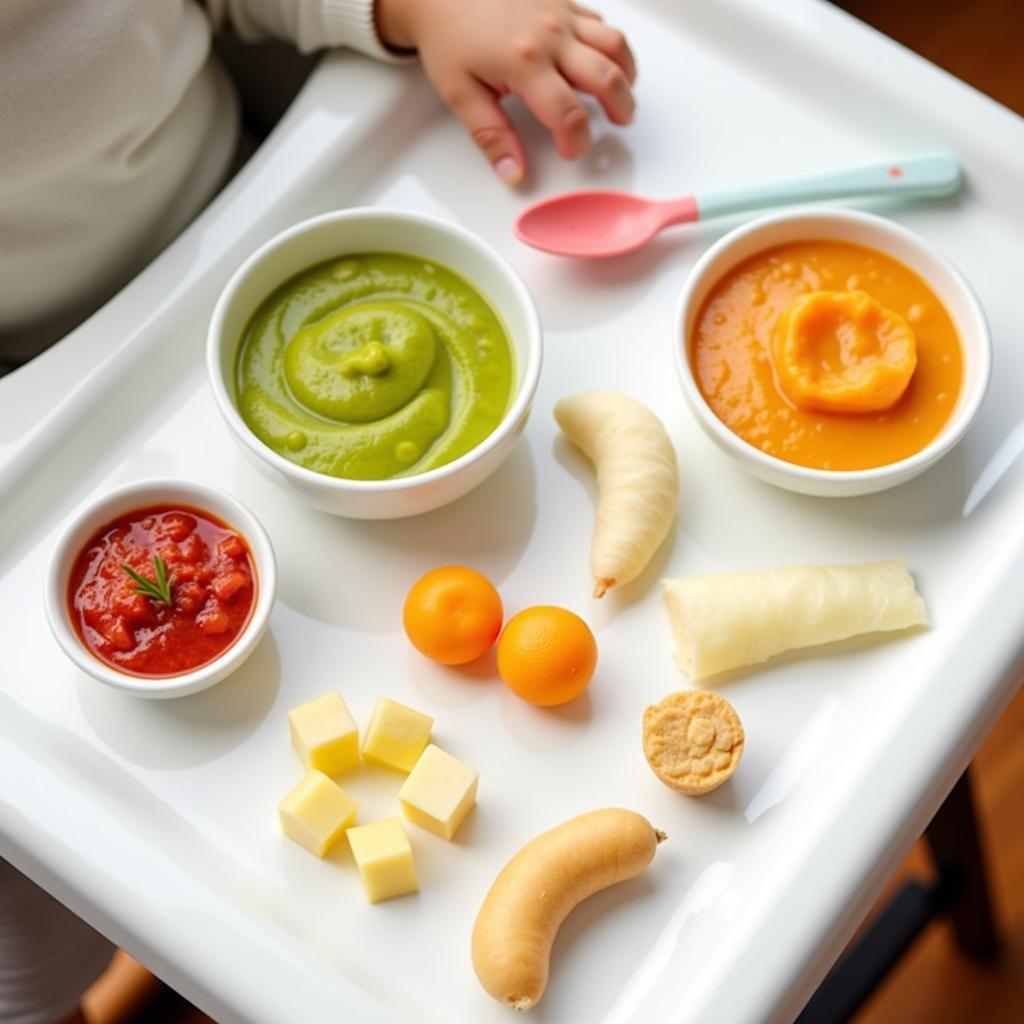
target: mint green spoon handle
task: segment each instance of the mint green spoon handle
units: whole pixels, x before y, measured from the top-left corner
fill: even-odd
[[[891,195],[917,196],[934,198],[956,194],[962,184],[962,172],[958,160],[950,154],[936,153],[911,158],[895,163],[884,163],[858,169],[745,189],[695,194],[699,220],[753,209],[809,202]]]

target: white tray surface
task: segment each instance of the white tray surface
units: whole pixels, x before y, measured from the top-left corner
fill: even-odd
[[[741,1021],[792,1016],[866,906],[887,864],[907,846],[1012,691],[1007,674],[1017,654],[1024,476],[1020,467],[1019,270],[1024,214],[1011,185],[1024,177],[1024,126],[1010,115],[825,6],[796,0],[767,8],[742,1],[684,5],[606,3],[608,19],[626,28],[640,58],[639,119],[625,132],[600,126],[592,155],[564,166],[520,111],[534,165],[527,192],[508,192],[493,178],[414,70],[394,71],[348,56],[328,60],[265,149],[187,235],[92,322],[27,369],[0,383],[0,614],[6,642],[0,677],[0,850],[225,1021],[303,1021],[348,1006],[353,1020],[507,1021],[510,1015],[481,992],[469,966],[469,934],[480,899],[505,859],[532,834],[591,807],[622,805],[641,811],[670,835],[647,874],[589,901],[564,926],[539,1021]],[[938,468],[888,494],[840,502],[794,496],[751,480],[705,439],[684,408],[672,367],[672,308],[689,267],[728,223],[676,230],[635,256],[602,264],[565,263],[518,246],[509,226],[525,199],[591,183],[659,196],[835,168],[944,145],[961,153],[969,183],[962,200],[886,211],[943,248],[973,282],[990,316],[996,348],[994,384],[974,430]],[[245,463],[219,420],[203,376],[204,328],[219,288],[246,252],[284,226],[321,210],[359,204],[390,205],[444,216],[475,230],[509,257],[535,293],[546,330],[545,368],[527,435],[505,467],[464,501],[419,519],[382,523],[337,520],[299,506]],[[74,671],[49,636],[42,612],[41,584],[56,531],[79,505],[123,482],[161,474],[224,486],[260,515],[278,551],[281,589],[268,636],[242,672],[207,693],[175,702],[143,702],[109,691]],[[747,728],[747,753],[732,783],[702,801],[681,798],[658,784],[641,755],[642,708],[681,686],[656,583],[661,576],[802,562],[851,562],[896,556],[908,559],[934,619],[931,632],[788,657],[721,684]],[[453,845],[410,827],[422,889],[418,896],[369,907],[347,852],[320,863],[277,834],[274,805],[302,774],[287,737],[286,709],[337,687],[362,725],[382,693],[434,714],[437,742],[481,771],[480,803]],[[494,579],[509,611],[537,602],[568,605],[593,623],[600,647],[600,668],[587,697],[559,711],[534,710],[505,691],[489,666],[462,672],[431,666],[402,637],[399,612],[407,585],[428,567],[469,563]],[[562,394],[590,386],[616,386],[646,401],[665,421],[679,451],[683,485],[678,531],[638,583],[598,604],[589,597],[588,549],[595,492],[589,467],[557,435],[551,407]],[[395,812],[399,776],[368,771],[350,783],[364,821]],[[55,395],[76,385],[76,396],[53,413]]]

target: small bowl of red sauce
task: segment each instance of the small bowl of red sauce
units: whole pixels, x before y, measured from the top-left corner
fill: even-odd
[[[53,554],[46,589],[46,606],[51,629],[66,654],[79,668],[104,683],[146,698],[170,698],[195,693],[214,685],[239,667],[254,650],[267,625],[276,590],[276,563],[269,537],[254,515],[233,497],[210,487],[177,481],[145,481],[122,487],[82,510],[65,529]]]

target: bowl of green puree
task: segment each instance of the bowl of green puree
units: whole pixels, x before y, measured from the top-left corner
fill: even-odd
[[[536,306],[520,277],[494,249],[466,230],[429,216],[387,209],[360,208],[321,215],[294,226],[267,242],[243,263],[228,282],[215,307],[208,334],[207,367],[216,403],[230,430],[246,454],[271,477],[319,509],[343,516],[378,519],[416,515],[456,500],[489,476],[507,457],[526,424],[541,370],[542,334]]]

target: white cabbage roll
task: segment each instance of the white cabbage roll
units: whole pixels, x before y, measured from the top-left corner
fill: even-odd
[[[762,662],[784,651],[833,642],[869,632],[900,630],[928,624],[927,611],[903,559],[842,566],[793,566],[766,570],[718,573],[663,581],[663,594],[668,610],[680,667],[695,681],[733,669]]]

